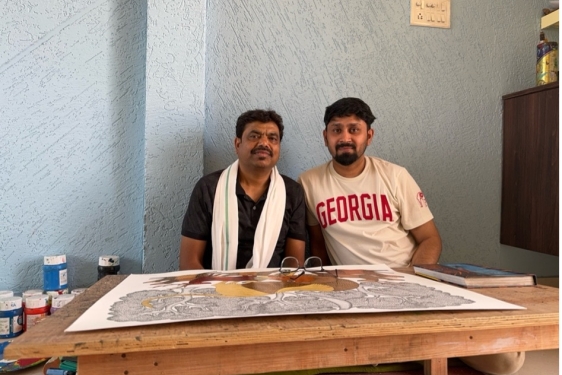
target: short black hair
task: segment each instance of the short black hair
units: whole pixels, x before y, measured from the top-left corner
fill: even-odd
[[[345,117],[355,115],[366,123],[368,129],[371,129],[371,125],[376,118],[367,104],[359,98],[347,97],[338,100],[326,108],[325,112],[324,121],[326,127],[330,121],[335,117]]]
[[[243,113],[238,117],[236,125],[236,137],[241,138],[247,124],[254,122],[266,123],[269,122],[274,122],[277,126],[279,130],[279,139],[282,140],[284,127],[282,118],[279,114],[272,110],[253,109],[255,110],[250,110]]]

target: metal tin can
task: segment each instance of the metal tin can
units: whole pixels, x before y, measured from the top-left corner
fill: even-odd
[[[559,72],[558,65],[558,42],[550,42],[545,39],[543,33],[541,33],[541,39],[537,47],[536,81],[537,86],[558,81],[558,76]]]

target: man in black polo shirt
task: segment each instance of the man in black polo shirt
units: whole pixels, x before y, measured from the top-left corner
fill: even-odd
[[[180,250],[180,269],[205,269],[226,270],[230,269],[278,267],[285,256],[295,256],[302,264],[304,260],[306,231],[305,222],[305,206],[302,189],[294,180],[278,173],[276,166],[279,156],[284,127],[280,116],[272,110],[252,110],[241,114],[237,121],[234,145],[239,159],[225,169],[211,173],[200,179],[193,190],[182,227]]]

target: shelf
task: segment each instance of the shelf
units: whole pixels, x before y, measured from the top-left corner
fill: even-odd
[[[559,11],[558,9],[541,18],[541,29],[552,28],[559,28]]]

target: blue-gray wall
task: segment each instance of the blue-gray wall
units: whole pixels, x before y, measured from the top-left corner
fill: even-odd
[[[280,171],[296,179],[300,172],[329,159],[321,138],[323,109],[342,96],[359,96],[370,104],[375,114],[375,141],[367,152],[407,167],[423,189],[444,240],[443,261],[470,261],[550,276],[558,274],[558,258],[499,245],[501,174],[501,95],[534,86],[535,50],[544,0],[452,1],[451,30],[409,26],[409,1],[337,0],[188,0],[181,2],[170,0],[13,0],[0,4],[0,254],[0,289],[21,290],[42,287],[42,255],[68,254],[69,288],[88,286],[96,279],[96,259],[103,254],[121,255],[123,272],[162,272],[177,269],[180,222],[192,188],[198,177],[233,162],[232,142],[236,117],[248,108],[271,107],[283,115],[286,127]],[[558,40],[558,30],[546,32],[551,39]]]

